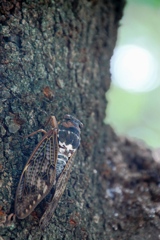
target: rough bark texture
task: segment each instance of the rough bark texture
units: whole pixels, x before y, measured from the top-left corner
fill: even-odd
[[[15,0],[9,1],[2,0],[0,4],[1,37],[0,54],[0,86],[1,136],[0,141],[1,145],[0,158],[0,221],[1,227],[0,231],[1,239],[54,239],[58,240],[65,239],[92,239],[125,240],[160,239],[159,228],[160,191],[158,187],[160,166],[152,159],[152,152],[142,145],[117,136],[113,132],[111,127],[103,124],[106,109],[105,94],[110,84],[109,63],[115,44],[117,33],[118,23],[122,15],[124,0],[85,1],[42,1],[19,1]],[[44,203],[40,204],[30,216],[23,220],[17,220],[13,223],[6,220],[7,216],[14,211],[14,201],[16,188],[23,168],[28,158],[41,136],[26,139],[22,137],[44,126],[45,121],[50,115],[54,115],[60,120],[66,112],[76,116],[85,124],[82,133],[82,143],[75,160],[72,173],[66,189],[62,198],[49,225],[43,233],[39,231],[38,219],[44,210]]]

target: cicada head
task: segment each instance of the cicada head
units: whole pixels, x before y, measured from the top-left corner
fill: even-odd
[[[79,129],[80,132],[80,130],[83,126],[83,123],[76,118],[68,114],[64,116],[64,120],[62,121],[64,121],[66,125],[70,125],[71,127],[71,125],[76,128]]]

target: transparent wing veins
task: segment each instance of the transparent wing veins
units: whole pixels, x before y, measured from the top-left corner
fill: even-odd
[[[73,154],[69,159],[66,165],[58,179],[56,183],[55,190],[53,197],[46,210],[42,216],[40,220],[40,226],[43,231],[46,226],[47,226],[49,221],[52,217],[54,212],[61,197],[66,187],[67,182],[70,175],[71,169],[73,162],[75,154]]]
[[[15,207],[15,212],[17,217],[22,219],[28,216],[34,209],[38,204],[49,192],[55,183],[56,175],[56,171],[55,167],[57,162],[58,150],[57,129],[55,128],[46,133],[31,155],[22,173],[18,186],[16,194]]]

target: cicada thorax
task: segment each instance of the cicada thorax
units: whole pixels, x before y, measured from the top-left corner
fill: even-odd
[[[79,146],[80,144],[80,131],[78,123],[76,121],[78,120],[73,118],[71,119],[66,119],[62,122],[59,125],[58,138],[59,148],[57,161],[56,170],[56,177],[58,178],[67,163],[69,158],[72,156]]]

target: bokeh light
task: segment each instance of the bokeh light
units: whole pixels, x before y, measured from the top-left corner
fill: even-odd
[[[143,92],[150,91],[157,87],[159,84],[158,77],[157,79],[158,73],[158,66],[155,59],[154,58],[149,51],[141,47],[134,45],[124,45],[126,46],[121,46],[116,48],[114,52],[114,54],[111,60],[111,75],[113,83],[124,89],[128,91],[139,92]]]
[[[160,147],[160,69],[160,30],[159,26],[160,18],[160,0],[128,0],[125,8],[124,15],[121,21],[118,36],[117,43],[111,63],[112,84],[111,85],[110,91],[107,92],[106,97],[108,102],[106,114],[105,122],[111,124],[118,134],[127,136],[143,140],[150,146],[155,147]]]

